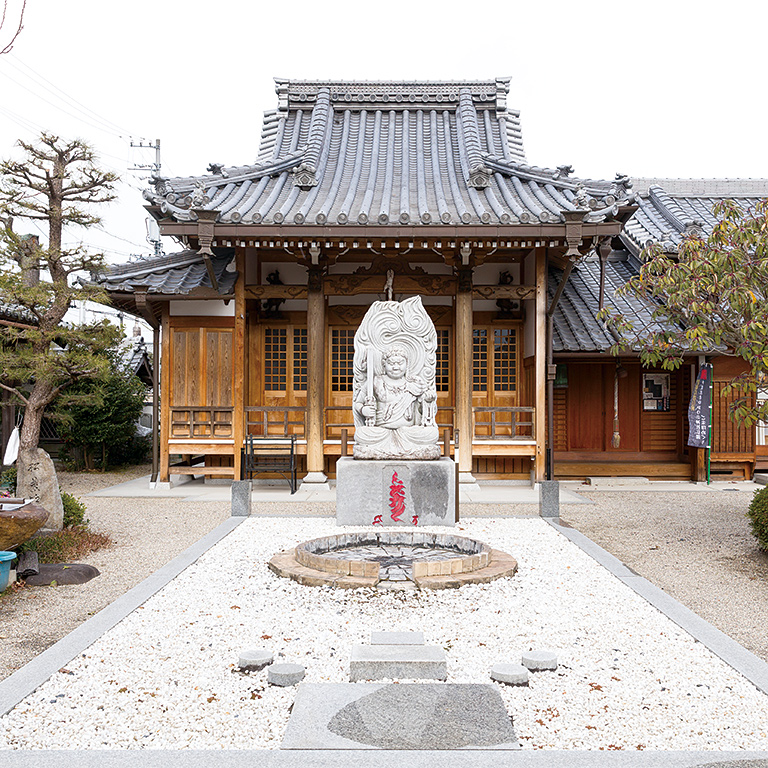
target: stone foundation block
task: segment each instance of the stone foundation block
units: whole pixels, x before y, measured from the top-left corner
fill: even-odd
[[[415,525],[454,525],[457,500],[455,490],[455,463],[449,457],[431,461],[392,461],[358,460],[343,456],[337,461],[336,520],[339,525],[401,526],[411,528]]]
[[[448,675],[444,649],[435,646],[401,645],[353,646],[350,664],[350,681],[393,679],[427,679],[446,680]]]

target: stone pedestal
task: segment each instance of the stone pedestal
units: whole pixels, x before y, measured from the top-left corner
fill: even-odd
[[[410,528],[414,526],[437,525],[453,526],[456,518],[456,465],[449,457],[432,461],[358,460],[344,456],[337,461],[336,518],[339,525],[401,526]]]

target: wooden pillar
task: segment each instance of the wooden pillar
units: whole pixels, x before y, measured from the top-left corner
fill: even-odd
[[[540,482],[545,479],[546,467],[546,314],[547,285],[546,251],[544,247],[535,248],[536,276],[535,322],[535,370],[534,374],[535,390],[535,428],[536,450],[534,461],[534,482]]]
[[[233,359],[233,390],[232,394],[233,414],[234,480],[241,481],[241,454],[244,443],[245,433],[245,384],[247,372],[245,366],[246,357],[245,330],[245,260],[244,249],[238,248],[236,254],[236,266],[238,273],[238,277],[235,287],[235,317],[233,346],[234,350]]]
[[[159,481],[163,483],[170,483],[169,462],[169,445],[171,416],[170,411],[172,372],[170,366],[170,356],[171,335],[169,327],[169,307],[167,303],[163,304],[162,318],[161,357],[162,355],[160,389],[160,415],[161,419],[160,430],[160,464]]]
[[[328,480],[324,472],[324,459],[323,444],[324,438],[325,334],[325,300],[322,283],[323,272],[321,267],[310,267],[308,271],[307,320],[307,337],[308,351],[307,356],[308,378],[306,428],[307,450],[307,474],[302,482],[309,483],[323,483]]]
[[[459,482],[475,482],[472,473],[472,449],[473,427],[472,400],[472,360],[473,338],[472,283],[472,270],[469,266],[458,269],[458,285],[455,303],[455,425],[459,432]]]

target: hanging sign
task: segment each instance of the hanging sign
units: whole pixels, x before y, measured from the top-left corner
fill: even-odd
[[[688,445],[694,447],[705,448],[709,447],[709,432],[711,424],[711,408],[712,364],[705,364],[701,369],[697,378],[692,394],[688,410],[689,432]]]

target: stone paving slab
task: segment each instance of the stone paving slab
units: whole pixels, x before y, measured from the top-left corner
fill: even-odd
[[[423,750],[516,750],[520,748],[509,716],[498,692],[493,685],[477,684],[355,684],[301,683],[280,749]]]
[[[442,647],[421,645],[357,645],[352,648],[350,667],[350,681],[393,679],[420,679],[443,680],[447,679],[447,669],[445,653]]]

